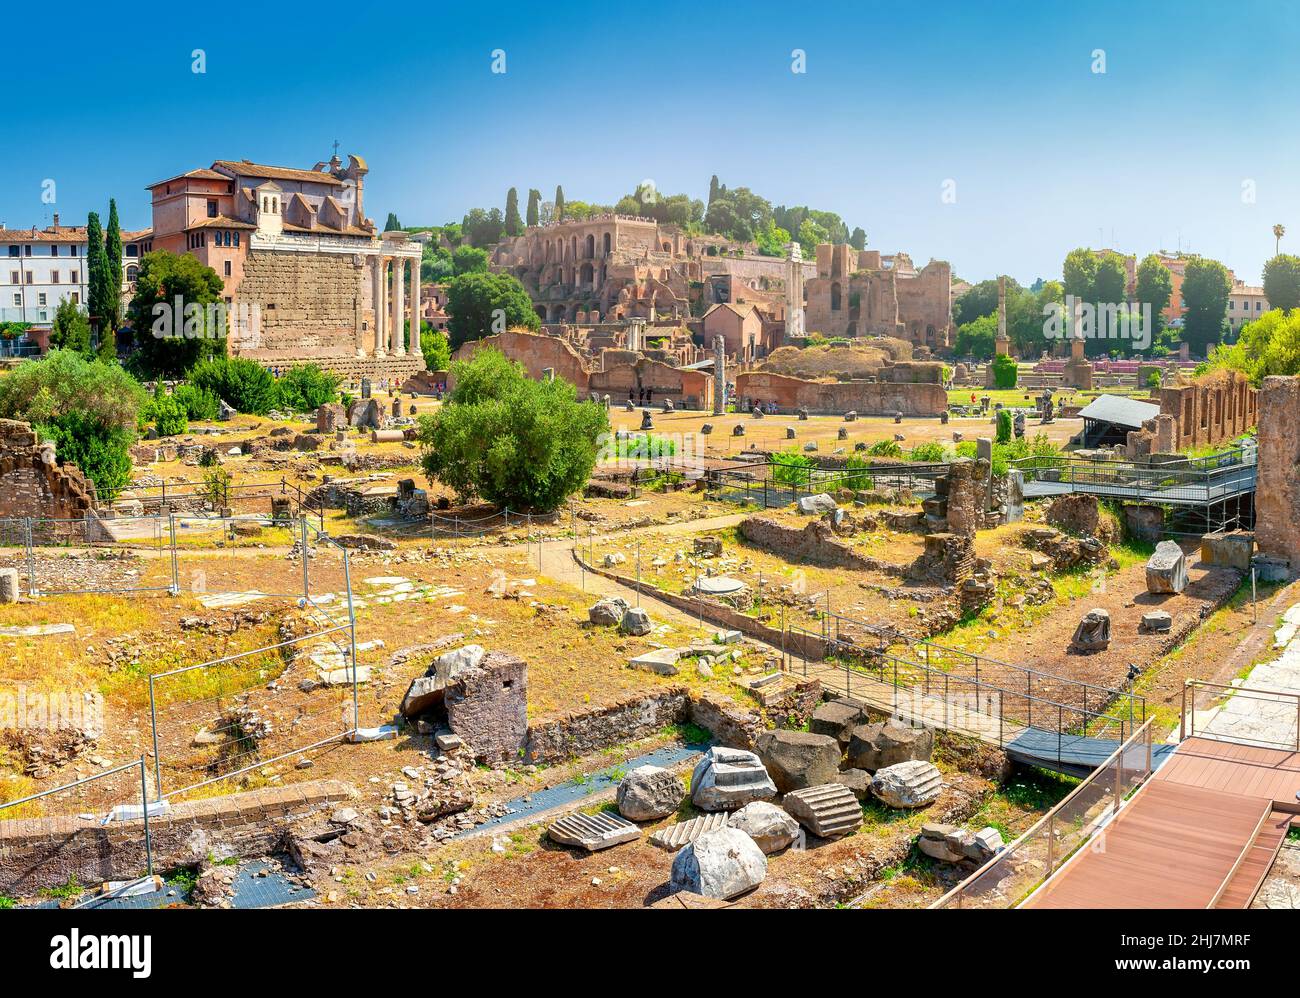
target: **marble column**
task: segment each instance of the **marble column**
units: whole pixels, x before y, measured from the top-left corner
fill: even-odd
[[[410,262],[411,269],[410,276],[410,311],[411,333],[411,354],[418,356],[422,356],[420,322],[420,259],[413,258]]]
[[[405,317],[405,300],[404,269],[406,262],[405,258],[398,256],[393,259],[393,316],[391,337],[392,343],[392,352],[394,356],[404,356],[406,351],[405,346],[404,321]]]
[[[387,270],[388,260],[380,255],[376,260],[377,284],[377,298],[375,306],[375,345],[374,356],[379,357],[386,356],[386,338],[388,322],[388,274]]]
[[[357,339],[357,357],[367,357],[368,350],[373,348],[377,341],[377,331],[380,313],[381,285],[381,274],[378,258],[372,258],[370,272],[373,313],[372,327],[369,331],[371,343],[367,345],[363,331],[358,330]]]

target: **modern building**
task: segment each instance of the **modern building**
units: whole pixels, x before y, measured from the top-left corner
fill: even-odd
[[[1226,315],[1231,330],[1235,333],[1246,323],[1260,317],[1270,308],[1262,287],[1249,285],[1235,279],[1229,296]]]

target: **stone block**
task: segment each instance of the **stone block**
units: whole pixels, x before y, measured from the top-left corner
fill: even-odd
[[[719,746],[711,747],[694,769],[691,782],[692,800],[697,807],[706,811],[736,810],[755,800],[769,800],[777,795],[777,789],[758,756],[751,752]]]
[[[797,790],[786,795],[782,802],[783,807],[811,833],[821,838],[838,838],[857,830],[862,825],[862,811],[858,799],[848,787],[838,783],[829,784]]]
[[[880,769],[874,776],[871,787],[873,795],[890,807],[906,809],[913,809],[927,806],[937,799],[942,789],[943,781],[940,772],[932,763],[915,760]]]
[[[799,824],[783,809],[767,802],[757,801],[747,805],[731,815],[728,821],[729,826],[741,830],[751,837],[766,856],[789,847],[799,835]]]
[[[673,863],[670,881],[673,890],[687,891],[711,898],[727,900],[748,892],[761,884],[767,873],[767,858],[752,838],[738,828],[724,827],[704,834],[678,853]]]
[[[852,729],[847,750],[847,763],[849,767],[873,772],[903,762],[918,760],[929,760],[933,750],[934,730],[926,727],[914,727],[891,719],[884,722],[861,725]]]
[[[1254,549],[1254,534],[1246,531],[1212,532],[1201,538],[1200,554],[1201,560],[1206,565],[1235,568],[1243,572],[1249,572]]]
[[[616,800],[620,813],[632,821],[648,821],[660,819],[676,812],[685,796],[685,789],[679,776],[670,770],[647,764],[632,770],[621,781],[617,790]]]
[[[598,851],[637,839],[641,834],[640,827],[620,815],[605,811],[601,811],[593,815],[585,814],[580,812],[563,816],[548,827],[547,836],[559,844],[584,849],[588,851]]]
[[[1186,557],[1180,546],[1175,541],[1162,541],[1156,547],[1155,551],[1146,564],[1146,581],[1148,594],[1180,594],[1188,584]]]
[[[20,595],[18,570],[14,568],[0,568],[0,604],[14,603],[18,601]]]
[[[808,728],[811,733],[828,736],[836,739],[843,748],[848,745],[852,729],[865,722],[867,715],[862,705],[850,700],[840,699],[819,705],[810,717]]]
[[[1099,608],[1094,608],[1086,613],[1081,619],[1072,638],[1071,646],[1074,650],[1085,653],[1105,650],[1109,647],[1111,636],[1111,620],[1107,610]]]
[[[755,750],[780,794],[831,782],[839,769],[841,749],[836,739],[825,735],[799,731],[774,730],[765,732],[757,739]]]
[[[673,823],[652,833],[648,841],[653,845],[671,852],[691,843],[705,833],[726,826],[729,819],[728,812],[721,811],[705,814],[680,822]]]

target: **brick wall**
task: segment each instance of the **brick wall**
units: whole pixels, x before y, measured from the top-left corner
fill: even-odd
[[[149,819],[155,871],[196,864],[208,855],[250,857],[275,851],[289,823],[356,796],[356,791],[346,783],[331,780],[308,782],[189,802],[175,803],[166,814]],[[133,878],[145,872],[143,821],[114,822],[105,826],[76,817],[0,820],[0,894],[20,896],[65,883],[74,876],[83,885]]]
[[[1293,572],[1300,570],[1300,532],[1296,526],[1300,521],[1300,378],[1282,376],[1265,377],[1259,396],[1258,471],[1255,535],[1261,553],[1289,561]]]
[[[311,253],[249,250],[245,261],[239,295],[241,303],[260,305],[261,312],[261,338],[258,347],[241,349],[241,355],[261,361],[286,363],[335,359],[355,359],[357,330],[364,318],[373,341],[373,311],[362,308],[366,301],[365,268],[356,262],[364,258],[353,254]]]
[[[851,410],[863,415],[891,415],[901,411],[906,416],[937,416],[947,409],[947,395],[941,385],[934,383],[890,383],[859,381],[842,382],[812,381],[781,375],[762,372],[745,372],[735,378],[737,396],[763,402],[774,402],[781,411],[791,412],[803,407],[814,412],[840,414]]]
[[[39,446],[35,433],[29,424],[12,420],[0,420],[0,517],[34,517],[77,520],[96,507],[94,486],[74,464],[56,465],[52,445]]]

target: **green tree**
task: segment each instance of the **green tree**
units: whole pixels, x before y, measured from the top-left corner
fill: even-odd
[[[486,251],[472,246],[460,246],[451,252],[452,276],[458,276],[468,273],[484,273],[488,271],[488,255]]]
[[[425,360],[426,369],[432,371],[445,371],[449,369],[451,352],[447,336],[442,331],[435,329],[427,323],[421,323],[421,345]]]
[[[970,356],[979,359],[988,359],[994,356],[997,322],[995,315],[987,314],[959,326],[954,342],[953,351],[955,356],[960,357]]]
[[[1093,302],[1097,300],[1095,292],[1095,282],[1099,258],[1090,249],[1077,248],[1068,252],[1063,265],[1063,286],[1066,294],[1073,296],[1076,300],[1084,302]]]
[[[121,228],[115,199],[110,199],[108,221],[104,236],[106,261],[107,283],[106,295],[109,308],[108,317],[110,321],[100,340],[100,355],[105,359],[113,359],[116,355],[115,333],[122,323],[122,309],[121,290],[123,279]]]
[[[1010,411],[1004,408],[997,412],[996,420],[995,443],[1002,444],[1007,444],[1011,442],[1013,431],[1013,425]]]
[[[1259,318],[1242,326],[1238,340],[1230,345],[1220,345],[1214,348],[1208,358],[1212,368],[1232,368],[1245,372],[1257,387],[1264,377],[1271,375],[1300,375],[1300,310],[1271,309]]]
[[[42,359],[23,363],[0,380],[0,417],[30,422],[43,439],[55,442],[57,460],[74,463],[95,483],[100,500],[112,500],[129,479],[131,467],[130,447],[134,440],[140,413],[149,400],[142,387],[119,364],[87,359],[74,350],[54,349]]]
[[[711,175],[707,205],[711,207],[714,201],[718,196],[722,188],[717,175]]]
[[[1119,304],[1126,301],[1126,272],[1123,259],[1115,254],[1098,255],[1093,285],[1093,303]]]
[[[451,372],[455,385],[446,404],[433,415],[421,417],[419,434],[424,472],[466,500],[476,498],[507,508],[550,511],[585,485],[595,465],[599,447],[610,431],[606,412],[598,404],[577,401],[574,386],[561,379],[538,382],[525,377],[522,367],[495,350],[483,349],[467,361],[453,362]]]
[[[556,221],[562,221],[565,217],[565,202],[563,188],[557,184],[554,201],[554,216]]]
[[[401,230],[402,227],[395,213],[389,211],[384,228],[384,232]]]
[[[337,401],[341,378],[313,363],[292,366],[276,382],[277,408],[298,412],[312,412],[324,404]]]
[[[528,227],[535,227],[539,225],[540,219],[540,214],[539,209],[541,198],[540,192],[536,189],[530,189],[529,192],[526,213],[526,223]]]
[[[518,327],[534,330],[540,329],[540,320],[524,287],[517,279],[507,274],[470,273],[455,277],[449,285],[447,306],[449,339],[452,351],[466,342]]]
[[[998,283],[996,279],[989,279],[975,284],[957,300],[954,306],[953,320],[959,326],[968,324],[983,316],[995,315],[997,306],[998,292]]]
[[[505,229],[505,219],[500,209],[494,208],[486,211],[480,208],[474,208],[467,213],[462,222],[462,231],[472,246],[481,247],[491,245],[500,241]]]
[[[1210,347],[1221,339],[1229,295],[1232,285],[1231,278],[1225,266],[1217,261],[1201,257],[1192,257],[1186,263],[1181,291],[1185,309],[1183,337],[1194,354],[1206,356]]]
[[[1136,274],[1136,298],[1139,304],[1150,304],[1153,342],[1158,338],[1166,323],[1164,309],[1168,306],[1172,291],[1172,274],[1156,254],[1149,254],[1138,264]]]
[[[135,294],[129,306],[129,315],[135,339],[135,351],[131,360],[133,368],[148,377],[178,377],[205,358],[225,356],[226,332],[222,281],[215,271],[190,254],[176,255],[160,249],[144,255],[139,265]]]
[[[198,391],[210,393],[242,413],[263,415],[275,407],[279,400],[279,390],[275,379],[269,371],[252,359],[219,357],[201,361],[188,374],[188,380]]]
[[[865,231],[860,227],[854,227],[848,243],[856,250],[861,251],[865,249],[867,238]]]
[[[511,236],[518,236],[524,231],[523,221],[519,212],[517,188],[511,187],[507,194],[504,221],[505,234]]]
[[[87,259],[88,307],[91,324],[104,337],[105,331],[113,328],[112,321],[116,308],[114,301],[115,292],[110,284],[109,263],[102,227],[97,213],[89,212],[87,222]]]
[[[1287,312],[1300,306],[1300,257],[1290,254],[1279,254],[1266,262],[1263,273],[1263,286],[1265,295],[1271,309],[1281,309]]]
[[[73,350],[88,357],[94,353],[92,346],[92,335],[88,317],[81,307],[68,298],[63,300],[57,308],[53,322],[49,340],[51,348]]]

